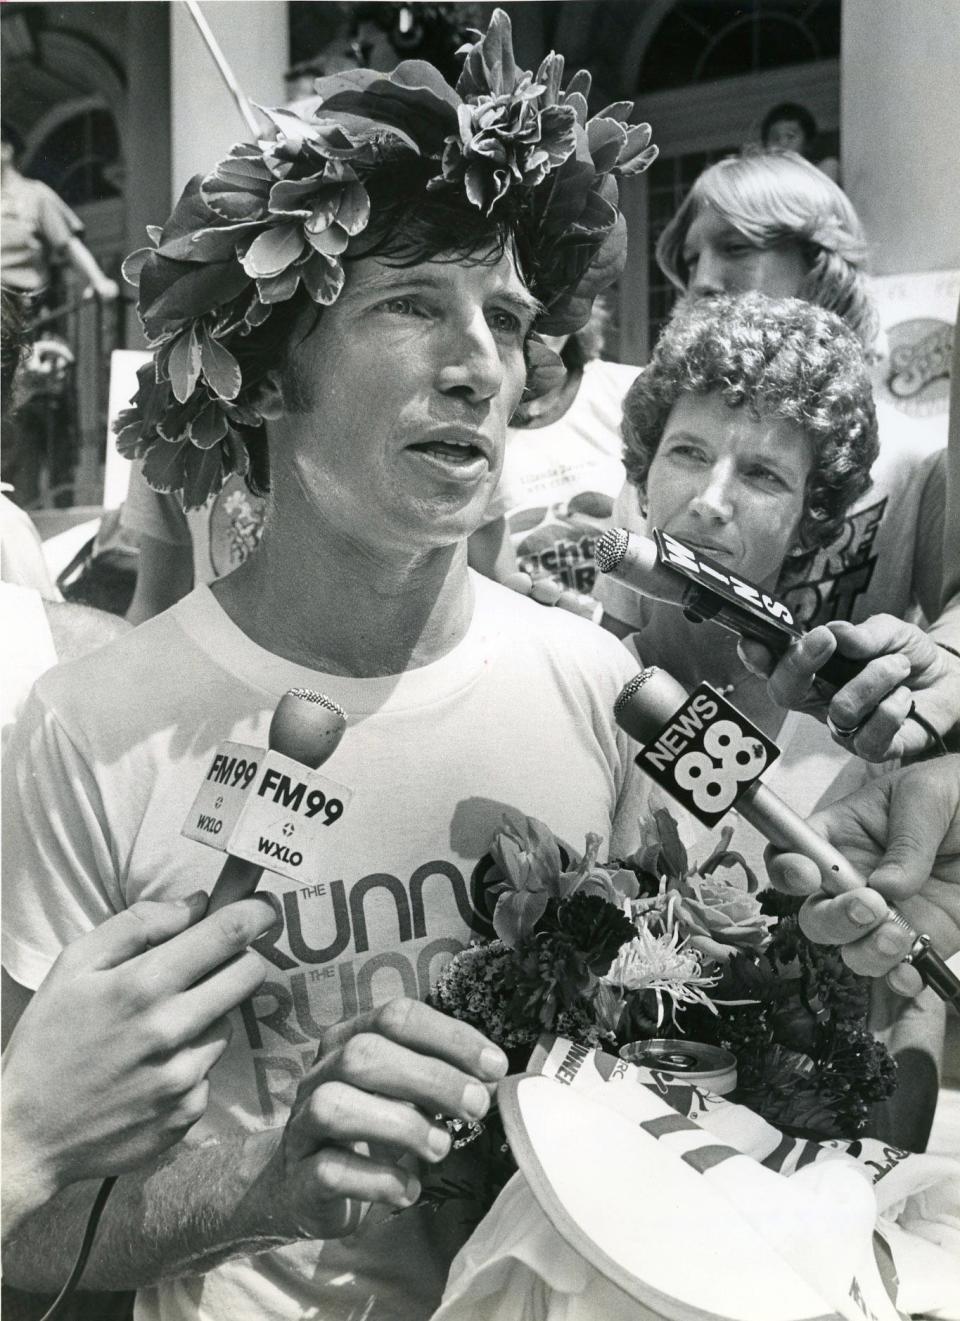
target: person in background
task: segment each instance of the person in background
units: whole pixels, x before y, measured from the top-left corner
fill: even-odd
[[[626,472],[650,521],[774,596],[792,558],[833,539],[848,507],[866,487],[877,450],[876,419],[869,374],[858,338],[835,316],[807,302],[745,294],[687,302],[678,308],[624,400],[623,436]],[[942,677],[953,659],[913,625],[892,621],[904,634],[903,647],[873,662],[855,683],[861,702],[874,693],[854,742],[831,735],[822,723],[787,708],[799,702],[783,700],[784,681],[798,663],[792,653],[767,684],[764,674],[745,668],[736,637],[710,622],[692,623],[674,606],[639,598],[640,628],[625,640],[642,665],[659,664],[690,689],[707,680],[777,743],[781,753],[764,782],[803,816],[860,784],[867,769],[854,748],[888,748],[907,720],[914,694],[899,682],[912,672],[914,684]],[[888,1003],[875,994],[871,1026],[901,1061],[900,1087],[874,1122],[882,1137],[921,1151],[933,1122],[944,1028],[943,1005],[928,991],[914,1008]],[[763,839],[745,822],[739,823],[733,844],[756,873],[763,875]],[[850,648],[877,620],[858,626],[834,625],[807,636],[806,647],[841,640]],[[840,692],[829,709],[842,729],[849,693]],[[687,832],[697,823],[682,815]]]
[[[810,111],[804,106],[791,102],[784,102],[775,106],[765,115],[761,128],[761,144],[766,149],[792,151],[810,161],[833,181],[839,183],[840,167],[837,157],[815,158],[818,133],[816,121]]]
[[[871,471],[870,485],[849,510],[831,543],[791,559],[779,588],[798,623],[810,629],[829,620],[850,622],[860,627],[833,641],[819,629],[790,654],[788,667],[778,670],[779,698],[828,714],[824,702],[810,703],[813,675],[826,647],[837,646],[859,657],[903,654],[905,638],[899,622],[920,607],[929,623],[929,637],[942,648],[960,650],[960,597],[955,596],[941,609],[944,551],[945,451],[905,433],[903,419],[890,406],[877,402],[880,451]],[[659,266],[689,300],[754,290],[775,297],[799,297],[838,314],[869,350],[875,337],[876,317],[865,277],[866,242],[858,218],[845,194],[811,164],[792,152],[755,152],[717,162],[700,176],[657,243]],[[953,729],[960,706],[960,660],[945,649],[934,683],[926,662],[917,661],[925,673],[887,676],[910,687],[921,677],[913,696],[919,713],[941,737]],[[931,735],[913,720],[903,725],[892,741],[878,747],[871,739],[856,741],[857,729],[877,704],[875,688],[863,693],[849,684],[838,710],[856,750],[877,760],[926,752],[932,745]],[[637,626],[638,595],[601,574],[594,586],[610,627],[623,636]],[[627,483],[617,500],[612,521],[632,531],[647,532],[635,485]],[[866,633],[862,621],[876,616]]]
[[[0,692],[0,731],[3,745],[34,681],[59,660],[71,660],[113,639],[129,627],[123,620],[101,611],[65,603],[52,580],[44,558],[41,540],[28,514],[0,492],[0,634],[3,683]],[[0,289],[0,411],[4,427],[15,414],[17,402],[17,376],[27,347],[22,298],[8,289]]]
[[[487,513],[491,521],[471,537],[471,564],[480,571],[512,585],[511,573],[518,571],[536,581],[546,580],[569,592],[589,594],[596,575],[595,540],[609,522],[615,496],[619,493],[624,477],[619,430],[622,400],[638,369],[600,358],[610,314],[603,305],[596,307],[588,325],[575,334],[546,340],[563,364],[556,383],[545,395],[520,405],[509,429],[503,473]]]
[[[0,240],[0,278],[4,287],[39,298],[50,284],[55,262],[64,259],[78,272],[95,296],[108,302],[116,299],[119,293],[118,283],[105,274],[92,254],[82,241],[83,224],[54,191],[41,181],[24,177],[17,167],[22,144],[16,131],[4,121],[0,146],[0,214],[2,218],[2,236]]]
[[[10,499],[7,492],[13,489],[8,483],[0,483],[0,581],[30,589],[48,601],[59,602],[63,599],[53,580],[46,563],[39,534],[29,514]],[[17,380],[29,348],[26,326],[24,297],[9,289],[0,287],[0,321],[2,332],[2,414],[4,432],[14,420],[17,402]]]
[[[23,144],[13,126],[3,121],[0,145],[0,284],[12,293],[29,298],[29,318],[34,321],[63,299],[55,277],[61,265],[68,265],[79,277],[90,295],[111,303],[119,296],[118,284],[106,274],[82,240],[83,223],[52,189],[41,181],[25,177],[17,167]],[[25,403],[21,420],[6,429],[3,463],[3,475],[16,489],[16,501],[29,508],[39,499],[44,455],[53,472],[52,481],[63,480],[61,449],[65,429],[62,390],[57,381],[73,358],[68,347],[56,335],[48,333],[45,352],[38,345],[32,372],[38,399]],[[48,425],[37,425],[35,413],[60,408]]]
[[[231,473],[220,490],[198,509],[184,511],[176,495],[154,491],[144,479],[141,462],[131,464],[128,490],[120,515],[121,529],[133,535],[139,550],[137,576],[133,595],[126,617],[131,624],[139,624],[174,605],[196,586],[210,583],[237,568],[256,550],[263,532],[266,499],[252,492],[243,478]]]

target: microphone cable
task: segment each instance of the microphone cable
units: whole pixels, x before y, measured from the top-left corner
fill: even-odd
[[[64,1315],[65,1307],[77,1289],[88,1260],[105,1205],[116,1182],[116,1176],[109,1176],[101,1182],[87,1219],[81,1243],[75,1262],[65,1283],[48,1310],[40,1317],[40,1321],[54,1321]]]

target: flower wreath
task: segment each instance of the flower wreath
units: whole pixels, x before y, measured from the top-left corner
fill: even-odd
[[[496,9],[485,34],[468,47],[456,90],[426,61],[404,61],[387,75],[366,68],[318,79],[315,95],[297,109],[266,110],[277,136],[235,146],[209,175],[193,177],[164,228],[148,227],[154,246],[134,252],[123,265],[124,277],[138,288],[138,310],[155,361],[141,369],[134,404],[117,419],[118,448],[128,458],[144,458],[144,476],[157,491],[180,491],[184,508],[198,507],[235,471],[259,494],[269,485],[262,429],[263,354],[249,352],[270,330],[249,338],[302,288],[317,306],[335,303],[344,283],[343,255],[370,220],[370,198],[363,182],[378,168],[413,155],[438,166],[426,189],[460,189],[485,216],[507,206],[520,218],[538,260],[532,290],[546,309],[536,329],[549,334],[571,333],[586,323],[595,294],[616,278],[625,260],[626,236],[615,176],[642,172],[656,157],[648,124],[628,125],[632,102],[619,102],[586,119],[590,74],[580,70],[561,91],[564,57],[551,52],[534,75],[516,66],[509,17]],[[555,373],[555,356],[533,335],[527,345],[528,398],[548,387]]]

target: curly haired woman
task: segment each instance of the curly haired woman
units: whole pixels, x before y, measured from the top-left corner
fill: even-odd
[[[869,378],[857,338],[834,314],[797,299],[771,300],[759,294],[721,297],[685,305],[667,326],[647,367],[638,376],[624,399],[623,431],[626,472],[649,524],[676,536],[749,581],[775,592],[796,558],[833,539],[849,505],[865,491],[877,449],[877,428]],[[693,624],[675,607],[636,596],[639,627],[626,642],[644,663],[661,665],[690,688],[705,680],[720,690],[781,745],[782,753],[772,773],[782,792],[801,812],[811,811],[845,766],[858,780],[862,771],[815,720],[775,705],[764,680],[743,667],[734,635],[709,622]],[[758,865],[762,846],[758,836],[751,851]],[[746,825],[737,831],[738,847],[744,848]]]

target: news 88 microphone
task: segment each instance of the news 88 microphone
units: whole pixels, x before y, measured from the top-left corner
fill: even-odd
[[[337,748],[346,726],[346,717],[339,705],[321,693],[299,687],[282,695],[271,720],[267,750],[228,741],[218,747],[181,833],[227,854],[209,900],[208,913],[253,894],[265,869],[298,880],[305,879],[324,852],[325,832],[341,820],[352,796],[352,790],[317,773]]]
[[[778,748],[746,716],[706,682],[689,694],[673,676],[658,667],[647,667],[626,684],[614,704],[614,717],[623,730],[643,746],[634,762],[706,826],[713,826],[733,807],[777,849],[801,853],[819,866],[824,890],[831,895],[868,885],[866,880],[851,863],[759,779],[780,753]],[[928,935],[918,934],[895,907],[888,908],[892,920],[914,938],[906,959],[940,998],[960,1008],[960,981],[933,949]]]

